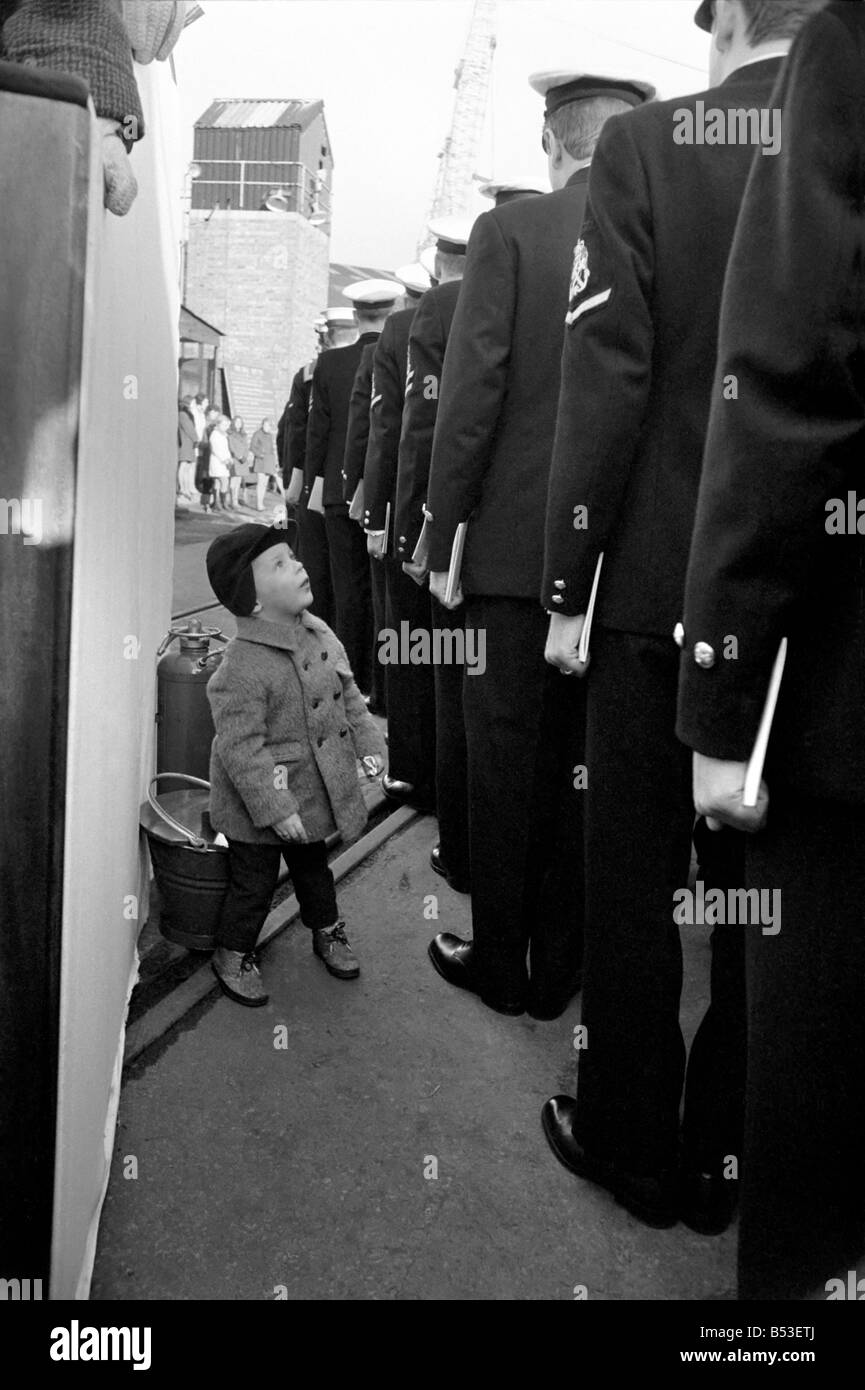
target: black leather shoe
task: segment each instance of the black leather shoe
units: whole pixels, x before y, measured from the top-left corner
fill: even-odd
[[[450,871],[442,859],[440,845],[436,844],[433,848],[430,855],[430,863],[433,870],[445,879],[453,890],[459,893],[467,894],[471,891],[468,882],[460,879]]]
[[[414,794],[414,786],[407,782],[392,778],[384,774],[381,784],[382,790],[386,797],[401,804],[407,803]]]
[[[530,986],[529,995],[526,1010],[530,1017],[540,1021],[551,1021],[560,1017],[566,1010],[576,995],[580,992],[582,985],[582,972],[578,971],[571,979],[563,991],[555,996],[546,996],[539,994],[533,994]]]
[[[702,1172],[686,1168],[682,1173],[680,1181],[679,1216],[688,1227],[699,1234],[710,1236],[722,1234],[732,1223],[736,1211],[738,1182],[724,1178],[720,1171]]]
[[[481,992],[473,972],[473,942],[464,940],[451,933],[441,933],[433,939],[428,949],[429,956],[436,970],[449,984],[477,995],[486,1006],[496,1012],[510,1016],[519,1016],[525,1012],[524,1001],[507,1001],[497,1000]]]
[[[577,1176],[603,1187],[613,1195],[617,1202],[643,1223],[657,1229],[665,1229],[676,1225],[677,1215],[672,1182],[666,1175],[660,1177],[644,1176],[627,1172],[589,1154],[575,1136],[573,1130],[577,1102],[568,1096],[556,1096],[544,1103],[541,1116],[544,1133],[555,1155],[566,1168]]]

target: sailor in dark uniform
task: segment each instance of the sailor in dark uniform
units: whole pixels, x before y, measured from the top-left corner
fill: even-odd
[[[410,332],[407,384],[399,453],[396,505],[396,556],[411,577],[426,584],[427,562],[413,558],[421,534],[445,351],[458,298],[472,218],[448,217],[431,222],[430,231],[436,240],[433,269],[437,283],[423,298]],[[467,762],[462,697],[463,667],[438,664],[434,670],[436,717],[436,804],[440,837],[431,854],[431,865],[457,892],[469,891]],[[431,605],[432,626],[443,631],[463,628],[463,613],[450,613],[434,599]]]
[[[298,557],[302,558],[309,577],[313,596],[312,612],[332,627],[333,621],[333,596],[328,553],[323,519],[319,513],[307,511],[303,482],[310,395],[315,362],[314,358],[299,369],[293,378],[289,398],[279,424],[277,435],[277,451],[283,475],[287,503],[295,503],[298,528]],[[326,312],[315,324],[319,355],[330,346],[330,329]],[[350,326],[354,329],[353,311],[333,310],[327,312],[350,315]]]
[[[693,822],[689,755],[674,736],[679,653],[672,635],[679,617],[712,391],[722,284],[736,219],[752,160],[770,158],[743,141],[739,113],[754,111],[749,137],[769,141],[772,89],[805,7],[796,0],[718,0],[713,9],[709,91],[646,106],[606,124],[593,161],[584,228],[575,253],[562,364],[562,388],[549,490],[542,602],[551,615],[546,659],[566,673],[585,670],[576,653],[599,557],[603,554],[587,681],[586,938],[582,1020],[587,1044],[580,1052],[577,1099],[556,1096],[543,1107],[544,1131],[557,1156],[573,1173],[605,1186],[637,1217],[659,1228],[682,1220],[705,1234],[721,1231],[731,1220],[741,1134],[744,1079],[743,927],[716,927],[713,940],[712,1003],[692,1047],[687,1074],[679,1015],[683,957],[676,911],[688,886]],[[736,887],[742,871],[741,836],[711,836],[704,830],[701,851],[716,889]],[[682,1176],[677,1173],[683,1084]]]
[[[361,336],[347,347],[336,347],[319,357],[314,372],[308,428],[305,481],[308,492],[307,506],[323,508],[335,605],[335,630],[345,646],[358,687],[368,696],[372,690],[373,620],[369,570],[365,540],[360,527],[348,517],[349,509],[343,498],[343,469],[351,392],[364,347],[376,341],[387,317],[395,305],[394,282],[369,280],[350,285],[343,293],[353,304]]]
[[[711,417],[686,584],[678,734],[694,752],[694,790],[698,811],[755,833],[746,843],[746,887],[778,895],[784,913],[771,934],[752,927],[747,934],[748,1060],[739,1239],[739,1298],[750,1300],[864,1297],[865,1189],[861,1159],[865,1142],[865,636],[865,506],[862,502],[865,373],[865,6],[842,3],[812,18],[797,39],[769,105],[783,112],[783,143],[778,157],[754,160],[727,272]],[[776,654],[784,636],[789,644],[760,797],[754,810],[742,804],[745,766],[753,748]],[[738,643],[738,660],[723,659],[732,635]]]
[[[369,437],[363,476],[364,511],[363,520],[372,567],[385,578],[385,616],[383,626],[398,634],[404,622],[412,633],[431,628],[430,600],[426,585],[419,585],[406,574],[395,554],[395,529],[397,466],[406,381],[409,332],[422,296],[431,286],[430,276],[418,262],[394,272],[406,290],[406,307],[390,316],[374,349],[372,402],[369,418]],[[435,696],[433,667],[421,664],[399,663],[386,666],[389,768],[382,785],[388,796],[427,808],[435,806]]]
[[[349,507],[349,515],[359,526],[364,527],[365,466],[370,435],[371,412],[374,396],[374,356],[380,344],[380,339],[364,347],[351,393],[343,473],[343,499]],[[377,659],[378,636],[386,625],[385,573],[382,566],[373,562],[371,557],[369,566],[373,616],[373,651],[370,711],[390,717],[387,701],[385,670]],[[383,334],[396,316],[392,311],[384,325]],[[389,728],[389,760],[392,766],[391,732]],[[404,289],[401,283],[393,286],[394,294]],[[386,773],[383,784],[391,781]]]
[[[582,863],[579,849],[582,809],[582,688],[563,680],[544,663],[545,617],[538,605],[546,496],[559,392],[557,343],[567,308],[569,275],[582,221],[591,155],[605,119],[643,102],[654,89],[621,79],[559,72],[532,79],[547,100],[543,138],[553,192],[488,211],[477,220],[469,245],[466,272],[446,355],[429,486],[431,588],[442,599],[457,524],[469,519],[462,570],[466,629],[486,633],[486,671],[464,681],[464,707],[468,742],[473,940],[442,934],[429,947],[434,966],[450,983],[472,990],[499,1012],[553,1019],[562,1013],[579,987],[582,952]]]
[[[377,345],[374,340],[364,346],[351,392],[342,478],[343,500],[349,508],[349,516],[359,527],[362,523],[363,491],[363,478],[370,423],[370,409],[373,391],[373,356]],[[373,657],[371,665],[369,708],[373,714],[387,716],[385,673],[376,658],[378,635],[385,626],[384,576],[380,568],[368,562],[373,624],[372,631]]]

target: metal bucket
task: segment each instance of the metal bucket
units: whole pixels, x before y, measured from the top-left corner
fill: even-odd
[[[214,844],[215,832],[210,824],[208,810],[210,784],[202,779],[179,773],[161,773],[153,777],[148,788],[148,802],[141,808],[140,823],[147,836],[151,860],[162,903],[160,931],[169,941],[194,951],[209,951],[216,948],[215,936],[229,880],[227,848]],[[154,789],[157,783],[167,779],[178,781],[193,789],[164,793],[158,801]]]

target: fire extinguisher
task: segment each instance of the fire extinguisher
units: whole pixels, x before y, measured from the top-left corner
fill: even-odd
[[[214,727],[206,692],[207,682],[224,654],[222,649],[211,651],[210,642],[228,642],[219,629],[203,627],[199,619],[193,619],[184,625],[174,628],[166,635],[157,652],[157,773],[176,772],[208,780]],[[178,652],[167,650],[177,637],[180,643]]]

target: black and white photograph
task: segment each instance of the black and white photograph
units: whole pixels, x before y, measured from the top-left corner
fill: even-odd
[[[243,1369],[282,1349],[297,1320],[256,1303],[579,1302],[573,1336],[613,1371],[712,1362],[829,1364],[850,1328],[814,1304],[865,1299],[865,5],[850,0],[0,0],[0,1294],[26,1368],[87,1375],[89,1361],[152,1373]],[[233,1324],[195,1347],[183,1304],[231,1302]]]

